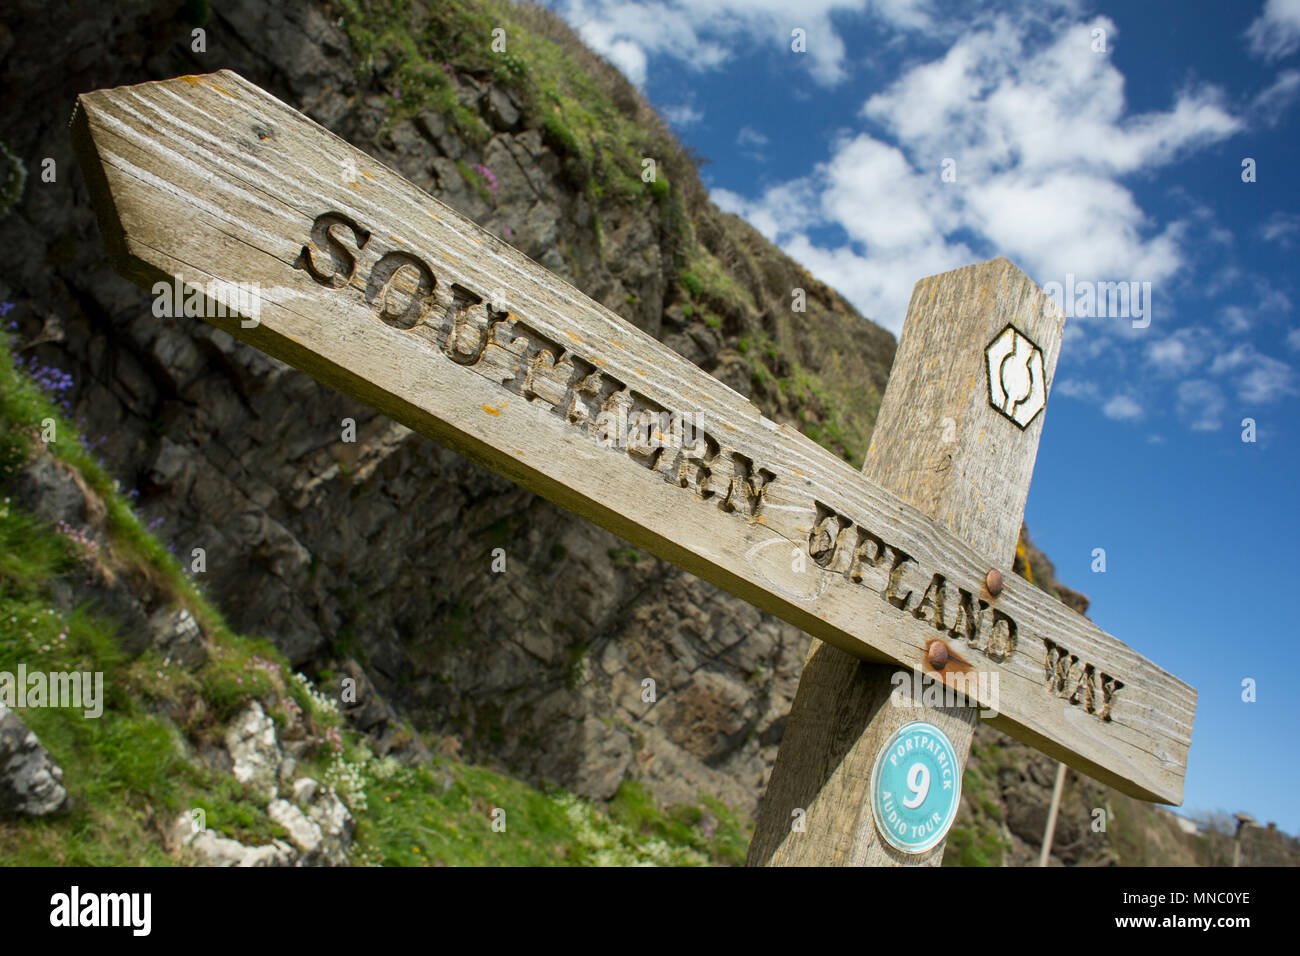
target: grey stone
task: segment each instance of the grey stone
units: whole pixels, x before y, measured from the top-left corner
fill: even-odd
[[[264,711],[258,701],[253,701],[229,723],[224,743],[232,761],[232,773],[240,783],[268,797],[274,797],[277,792],[278,770],[282,758],[273,721]]]
[[[69,796],[63,784],[63,773],[36,737],[12,710],[0,704],[0,815],[45,816],[67,807]]]
[[[310,804],[320,786],[317,781],[308,777],[304,777],[294,781],[292,788],[295,802],[301,806]]]
[[[150,616],[148,624],[151,634],[151,642],[166,658],[188,670],[195,670],[203,665],[208,659],[206,640],[198,623],[186,608],[160,608]]]
[[[521,120],[521,113],[512,96],[506,91],[498,87],[492,87],[487,96],[486,111],[488,119],[496,129],[503,131],[516,129],[519,125]]]
[[[72,469],[40,447],[36,455],[14,476],[11,486],[12,503],[52,524],[63,521],[75,527],[82,527],[87,519],[87,490],[84,483]]]
[[[297,855],[292,847],[279,840],[260,846],[248,846],[229,838],[221,836],[209,829],[196,830],[189,812],[183,812],[173,822],[167,833],[168,842],[173,848],[186,852],[201,865],[220,867],[287,867],[296,865]]]
[[[288,832],[290,841],[299,853],[298,866],[349,866],[348,852],[355,829],[355,820],[346,806],[331,789],[316,788],[306,803],[306,813],[293,803],[282,799],[273,800],[268,807],[268,815]],[[295,786],[295,796],[300,791]]]

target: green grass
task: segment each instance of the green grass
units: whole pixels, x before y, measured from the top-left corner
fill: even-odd
[[[962,785],[963,795],[972,807],[972,813],[959,818],[959,824],[954,826],[948,835],[943,866],[1001,866],[1011,848],[1003,833],[1003,808],[991,797],[997,787],[985,779],[982,760],[974,749],[963,774]]]
[[[608,554],[611,561],[616,568],[623,569],[633,566],[640,560],[641,552],[633,546],[623,546],[617,548],[609,549]]]
[[[478,865],[700,865],[742,862],[747,835],[739,818],[707,797],[697,806],[660,811],[639,785],[625,782],[607,810],[556,788],[538,789],[493,772],[439,757],[433,764],[410,769],[391,760],[376,760],[364,754],[367,811],[357,829],[358,844],[373,862],[401,866]],[[505,827],[494,829],[494,819]]]
[[[1010,846],[991,830],[954,827],[949,831],[943,862],[943,866],[983,867],[1002,865],[1005,854]]]
[[[433,16],[422,24],[415,21],[413,5],[403,0],[340,0],[344,28],[357,56],[357,80],[362,87],[378,86],[390,95],[387,114],[376,135],[381,137],[399,122],[427,108],[442,114],[454,131],[473,144],[485,142],[491,131],[476,112],[459,102],[450,72],[465,71],[488,63],[482,54],[467,63],[466,56],[476,49],[487,50],[494,23],[474,4],[453,2],[436,5]],[[482,39],[476,44],[462,42],[473,35]]]
[[[609,813],[612,819],[630,832],[662,841],[667,844],[687,847],[718,865],[744,865],[752,830],[752,823],[707,794],[699,794],[699,805],[676,805],[665,810],[657,806],[648,791],[638,782],[625,779],[610,804]]]

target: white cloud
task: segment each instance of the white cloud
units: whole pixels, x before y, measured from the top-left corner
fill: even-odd
[[[1084,320],[1074,319],[1066,322],[1063,339],[1063,350],[1076,360],[1093,360],[1114,349],[1113,340],[1097,333],[1096,329],[1083,324]]]
[[[1221,427],[1225,404],[1222,392],[1218,386],[1201,378],[1182,382],[1177,389],[1178,409],[1180,415],[1187,420],[1192,430],[1203,431],[1217,430]]]
[[[744,218],[771,242],[779,244],[778,238],[801,232],[820,215],[816,212],[818,199],[809,182],[804,180],[796,180],[767,189],[760,201],[751,200],[732,191],[720,188],[711,190],[710,198],[722,211],[734,213]]]
[[[1150,344],[1147,349],[1146,360],[1160,374],[1170,376],[1183,376],[1202,363],[1214,346],[1214,338],[1208,330],[1200,327],[1188,327],[1176,331],[1169,335]]]
[[[867,15],[901,30],[932,30],[937,27],[930,13],[930,0],[805,0],[794,6],[786,0],[658,0],[646,4],[629,0],[554,0],[553,5],[589,46],[615,64],[639,87],[644,87],[650,59],[657,55],[669,56],[691,69],[705,71],[722,65],[740,49],[758,44],[769,50],[805,59],[810,76],[821,86],[832,87],[846,80],[850,71],[844,42],[834,26],[833,16]],[[796,27],[805,31],[806,52],[797,55],[791,51],[791,31]]]
[[[1273,126],[1280,122],[1285,112],[1300,93],[1300,70],[1289,69],[1281,72],[1273,83],[1257,95],[1252,104],[1253,110],[1268,126]]]
[[[1300,47],[1300,0],[1267,0],[1261,15],[1249,25],[1245,35],[1254,53],[1267,59],[1277,59],[1290,54]]]
[[[1284,362],[1258,352],[1252,344],[1245,343],[1217,356],[1210,364],[1210,373],[1229,378],[1233,383],[1241,399],[1247,402],[1268,403],[1296,393],[1293,370]]]
[[[1072,379],[1058,381],[1053,387],[1052,392],[1053,396],[1058,394],[1081,399],[1098,399],[1100,392],[1099,387],[1092,381]]]
[[[965,265],[985,255],[1006,254],[1042,283],[1074,274],[1081,279],[1162,282],[1185,268],[1188,222],[1153,223],[1120,178],[1170,164],[1189,152],[1229,136],[1243,125],[1223,104],[1223,94],[1211,87],[1184,90],[1166,110],[1133,115],[1126,111],[1123,77],[1108,57],[1091,52],[1091,29],[1096,25],[1116,34],[1114,23],[1102,17],[1044,32],[1000,15],[963,33],[942,56],[907,69],[892,86],[868,98],[861,112],[880,132],[844,136],[834,144],[830,158],[801,179],[776,186],[751,199],[727,196],[733,208],[885,327],[899,331],[914,282],[929,274]],[[849,243],[837,248],[808,236],[818,226],[839,227]],[[801,216],[788,215],[791,194],[818,198]],[[946,157],[956,160],[956,182],[941,181],[941,167]]]
[[[1285,293],[1275,287],[1264,277],[1256,277],[1253,284],[1255,293],[1259,299],[1257,307],[1258,311],[1286,313],[1291,310],[1291,301]]]
[[[1223,325],[1230,333],[1239,334],[1249,331],[1251,324],[1246,310],[1239,306],[1231,305],[1223,308],[1220,312],[1220,320]]]
[[[975,256],[963,246],[949,247],[941,241],[929,242],[899,253],[862,256],[845,246],[827,248],[816,245],[800,234],[782,246],[789,255],[854,303],[876,303],[877,307],[864,312],[883,326],[897,333],[902,327],[913,286],[919,278],[947,271],[970,263]]]
[[[1103,413],[1109,418],[1120,421],[1134,421],[1140,419],[1144,413],[1142,405],[1132,397],[1128,395],[1119,394],[1112,397],[1102,406]]]
[[[1226,112],[1221,94],[1211,88],[1183,91],[1169,111],[1125,117],[1124,79],[1108,57],[1091,52],[1091,30],[1099,27],[1116,36],[1117,26],[1105,16],[1052,31],[1057,39],[1048,46],[1035,46],[1026,28],[1000,16],[991,26],[969,31],[940,59],[913,69],[886,91],[869,98],[863,113],[887,126],[915,152],[933,157],[954,156],[961,165],[972,164],[977,177],[1010,169],[1086,170],[1103,174],[1120,174],[1169,163],[1182,148],[1219,139],[1237,129],[1240,123]]]
[[[1278,210],[1260,227],[1260,235],[1265,241],[1278,242],[1286,248],[1290,247],[1292,234],[1300,232],[1300,215],[1291,214]]]
[[[681,128],[696,124],[703,119],[705,113],[688,103],[674,104],[660,108],[660,111],[668,122],[675,127]]]
[[[1289,347],[1294,350],[1300,350],[1300,327],[1290,329],[1287,334],[1286,340]]]
[[[753,148],[765,146],[769,143],[769,138],[764,134],[750,126],[746,125],[739,130],[736,140],[737,146]]]

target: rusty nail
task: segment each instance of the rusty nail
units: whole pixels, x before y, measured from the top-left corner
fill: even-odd
[[[986,577],[986,586],[991,596],[996,597],[1001,593],[1003,585],[1003,578],[1000,571],[994,569],[989,571]]]
[[[942,670],[948,660],[949,652],[945,643],[940,640],[934,640],[930,644],[927,650],[927,657],[930,664],[935,670]]]

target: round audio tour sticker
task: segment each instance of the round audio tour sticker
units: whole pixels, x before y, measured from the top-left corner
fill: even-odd
[[[871,778],[871,805],[878,831],[891,846],[908,854],[923,854],[939,844],[945,837],[955,818],[960,798],[961,770],[953,746],[944,732],[933,724],[917,721],[903,726],[888,740],[876,759]]]

